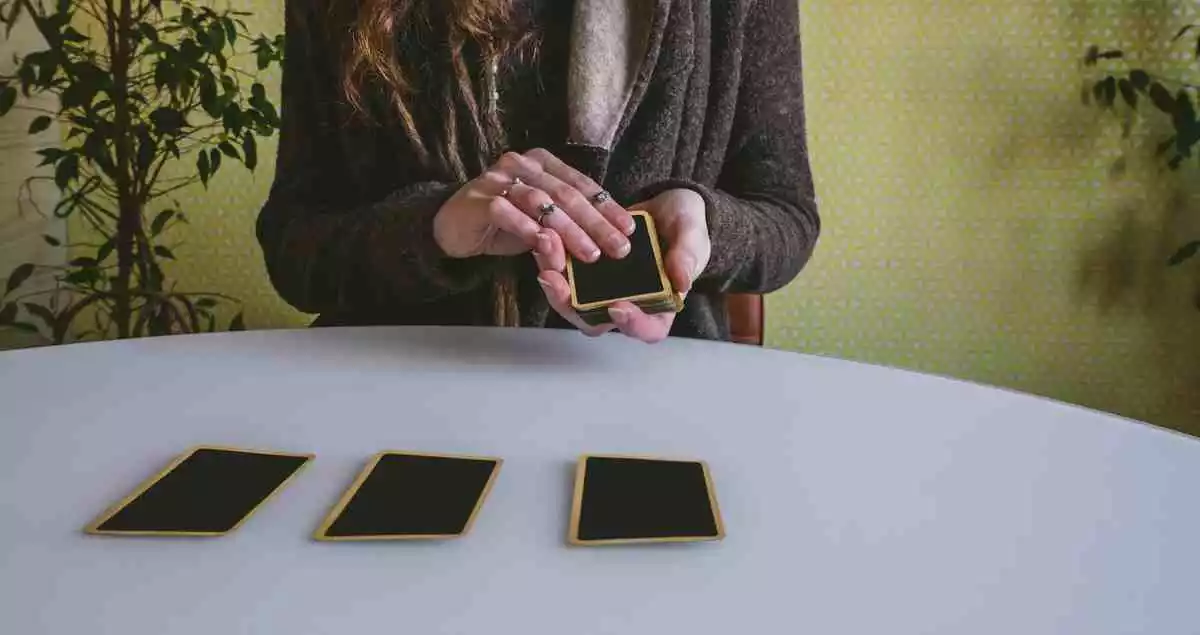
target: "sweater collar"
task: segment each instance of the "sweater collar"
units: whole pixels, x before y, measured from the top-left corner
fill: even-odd
[[[611,151],[644,95],[659,52],[671,0],[575,0],[568,79],[569,143],[593,147]]]

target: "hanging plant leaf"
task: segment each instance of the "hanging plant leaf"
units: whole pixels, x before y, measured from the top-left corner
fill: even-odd
[[[55,314],[48,308],[42,305],[34,303],[24,303],[23,305],[27,312],[31,315],[38,318],[48,329],[52,329],[56,319]]]
[[[151,223],[150,227],[151,235],[156,236],[160,234],[174,215],[175,215],[175,211],[172,209],[168,209],[157,214]]]
[[[5,296],[20,287],[33,273],[36,267],[31,263],[24,263],[13,269],[7,281]]]
[[[1178,249],[1168,260],[1168,266],[1176,266],[1196,256],[1200,251],[1200,241],[1193,241]]]
[[[1170,115],[1174,115],[1176,104],[1174,96],[1161,83],[1155,82],[1150,87],[1148,94],[1156,108],[1165,113]]]
[[[30,124],[28,130],[28,134],[38,134],[48,129],[52,122],[52,118],[46,115],[42,115],[35,118]]]

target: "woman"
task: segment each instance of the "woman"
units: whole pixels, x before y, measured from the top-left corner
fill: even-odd
[[[286,59],[283,77],[283,121],[275,181],[257,227],[272,282],[284,299],[302,311],[320,314],[318,325],[383,324],[510,325],[576,328],[592,336],[612,329],[650,343],[670,335],[727,340],[724,293],[773,291],[794,279],[812,252],[819,228],[805,143],[797,0],[287,0]],[[628,302],[612,308],[612,325],[588,328],[571,310],[564,272],[566,254],[585,260],[624,256],[633,208],[649,210],[668,246],[667,269],[675,288],[690,293],[680,314],[648,316]]]

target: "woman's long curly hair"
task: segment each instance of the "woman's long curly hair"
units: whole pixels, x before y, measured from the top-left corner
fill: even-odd
[[[335,39],[341,44],[340,77],[343,97],[357,115],[398,121],[420,160],[427,166],[462,183],[479,174],[503,152],[506,142],[497,99],[497,68],[500,61],[516,53],[533,52],[535,42],[512,23],[513,0],[329,0]],[[502,271],[496,278],[497,322],[509,326],[517,324],[514,280],[511,270]]]

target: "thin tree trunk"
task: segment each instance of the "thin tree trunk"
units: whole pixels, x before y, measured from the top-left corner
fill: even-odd
[[[114,133],[116,161],[116,184],[118,203],[118,216],[115,245],[117,260],[117,273],[113,291],[115,296],[113,317],[119,338],[130,338],[132,323],[132,293],[134,258],[133,252],[135,238],[141,227],[141,207],[138,200],[131,167],[132,153],[132,128],[129,108],[128,83],[132,53],[130,38],[132,30],[132,0],[119,0],[119,7],[115,13],[110,9],[107,19],[117,22],[109,27],[110,50],[113,79]],[[109,0],[110,8],[113,0]]]

